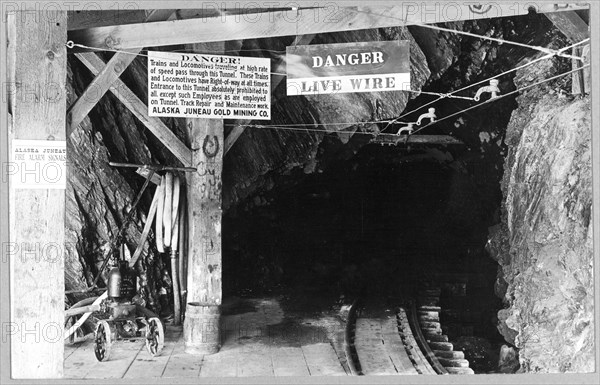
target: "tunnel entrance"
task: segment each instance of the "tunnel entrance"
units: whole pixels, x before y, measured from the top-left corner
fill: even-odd
[[[471,169],[485,166],[474,164],[469,171],[453,161],[453,155],[443,149],[392,147],[370,144],[363,147],[350,159],[333,164],[322,172],[306,174],[300,168],[282,177],[271,190],[256,194],[225,215],[223,226],[225,295],[252,296],[306,293],[321,297],[370,298],[374,300],[415,296],[421,288],[435,286],[441,288],[442,321],[446,333],[459,346],[464,345],[474,354],[470,358],[476,371],[486,372],[495,370],[498,357],[493,356],[504,341],[496,329],[495,315],[502,306],[501,300],[493,294],[498,264],[485,251],[488,226],[497,219],[501,195],[498,181],[477,177],[488,173]]]

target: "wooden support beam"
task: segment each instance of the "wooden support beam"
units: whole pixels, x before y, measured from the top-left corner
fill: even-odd
[[[157,117],[152,117],[148,116],[148,107],[118,78],[114,80],[115,86],[108,89],[146,126],[181,162],[185,166],[190,166],[191,152],[189,148],[179,140],[175,134]],[[95,53],[79,53],[75,55],[96,77],[105,65],[105,64]]]
[[[161,181],[161,179],[159,175],[155,173],[154,173],[150,180],[150,182],[157,186],[160,185]],[[145,178],[148,176],[150,171],[147,169],[142,168],[138,168],[137,170],[136,168],[136,173],[140,175]]]
[[[91,28],[69,32],[69,39],[77,43],[101,49],[127,49],[141,47],[150,47],[207,42],[299,35],[401,26],[422,23],[430,23],[522,15],[528,14],[529,7],[506,3],[502,4],[494,3],[479,8],[470,4],[453,3],[452,10],[439,6],[418,6],[414,4],[407,6],[363,6],[343,7],[339,5],[332,7],[306,9],[301,12],[291,11],[278,11],[266,12],[255,18],[227,15],[219,17],[150,23],[142,23]],[[556,8],[554,4],[541,3],[536,5],[538,12],[558,12],[589,8],[585,6],[566,4],[564,8]]]
[[[67,135],[70,135],[79,125],[97,103],[108,90],[113,83],[124,71],[135,58],[137,53],[141,50],[138,49],[127,50],[131,54],[121,53],[116,53],[98,74],[74,103],[67,111]],[[93,53],[90,55],[97,55]]]
[[[574,10],[568,12],[546,13],[545,15],[554,25],[562,33],[573,43],[579,42],[589,37],[589,26]],[[573,72],[572,79],[572,94],[581,94],[583,88],[585,93],[589,92],[589,69]],[[572,49],[573,56],[584,57],[584,48],[589,52],[589,46],[580,45]],[[585,64],[573,58],[572,63],[572,68],[577,69]]]
[[[83,11],[78,12],[72,11],[68,12],[68,31],[104,26],[113,26],[146,22],[145,21],[151,12],[159,12],[166,11],[161,9],[149,10],[120,10],[110,9],[116,5],[107,3],[106,4],[107,9],[103,10]],[[177,19],[185,19],[215,17],[220,17],[224,15],[237,15],[237,17],[256,18],[255,13],[260,13],[269,12],[274,10],[291,9],[291,7],[269,8],[251,8],[239,1],[231,6],[221,7],[224,3],[204,3],[201,8],[177,9]],[[314,8],[314,2],[309,5]]]
[[[11,323],[4,329],[9,332],[11,344],[11,376],[18,379],[61,378],[63,374],[64,282],[64,252],[65,188],[35,188],[40,186],[15,187],[16,179],[32,174],[43,184],[42,164],[37,163],[36,168],[16,169],[9,175],[10,273]],[[9,135],[9,144],[12,149],[15,140],[27,140],[46,141],[50,138],[57,141],[65,141],[67,51],[64,44],[67,37],[66,11],[27,11],[8,14],[9,43],[8,57],[14,58],[13,74],[9,77],[19,83],[12,97],[12,125]],[[26,167],[24,163],[14,167]]]
[[[411,135],[408,137],[407,144],[440,144],[444,145],[455,144],[465,144],[461,141],[451,136],[447,135]],[[371,142],[376,144],[387,145],[403,145],[406,139],[406,136],[399,136],[392,134],[381,134],[376,138],[374,138]]]
[[[233,123],[233,128],[225,139],[224,148],[224,157],[237,140],[242,134],[245,130],[246,126],[252,122],[252,120],[235,120]],[[297,36],[292,44],[295,45],[305,45],[309,44],[315,37],[314,33],[309,35]],[[271,94],[274,95],[274,91],[284,78],[283,76],[279,76],[272,78],[271,85]],[[273,98],[272,103],[273,103],[277,100]]]
[[[185,352],[192,354],[214,354],[220,349],[220,306],[222,302],[222,255],[221,242],[223,143],[223,119],[187,119],[191,146],[198,149],[191,154],[191,166],[197,168],[196,172],[187,173],[188,230],[189,240],[188,258],[187,297],[186,313],[184,329]],[[224,51],[224,43],[215,43],[210,45],[193,45],[187,49],[199,53],[205,51]]]
[[[589,94],[591,90],[590,91],[591,81],[590,76],[591,72],[590,67],[588,67],[580,70],[580,71],[573,73],[572,80],[572,94],[577,95],[582,93]],[[591,60],[590,49],[590,44],[587,44],[580,47],[576,47],[573,51],[575,55],[583,58],[583,62],[575,59],[572,60],[572,68],[577,69],[581,68],[587,64],[589,65]]]
[[[246,126],[252,122],[252,120],[237,120],[234,122],[234,126],[225,139],[224,150],[224,155],[228,154],[227,153],[242,134],[245,130]]]
[[[141,50],[141,48],[137,48],[121,52],[115,53],[109,61],[83,92],[82,94],[69,109],[67,113],[67,135],[70,135],[73,129],[78,126],[85,117],[104,95],[112,85],[117,78],[121,75]],[[154,10],[149,13],[145,20],[146,22],[161,21],[167,20],[174,15],[174,10]]]
[[[99,3],[95,3],[93,7],[88,8],[88,10],[74,11],[68,11],[68,30],[74,30],[102,26],[119,25],[144,22],[147,16],[148,12],[142,9],[143,10],[109,9],[110,5],[106,3],[106,9],[103,9]]]
[[[566,12],[557,12],[545,13],[545,15],[555,26],[561,32],[573,43],[581,41],[589,37],[589,28],[586,22],[574,11],[570,11]]]

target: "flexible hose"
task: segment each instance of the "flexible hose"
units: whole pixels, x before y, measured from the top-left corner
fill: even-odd
[[[158,200],[156,216],[156,223],[155,232],[156,244],[158,252],[163,253],[164,251],[163,226],[163,215],[165,196],[165,187],[166,183],[165,181],[166,177],[163,175],[161,179],[161,183],[157,190],[158,190]]]
[[[66,331],[64,338],[65,340],[71,336],[78,328],[82,326],[84,322],[88,319],[92,312],[91,311],[86,313],[77,321],[77,322]],[[91,306],[98,306],[99,309],[99,307],[101,302],[108,296],[108,292],[106,290],[104,293],[97,298],[96,299]]]
[[[71,306],[68,310],[85,306],[91,305],[93,302],[97,297],[88,297],[78,302]]]
[[[172,207],[173,215],[171,248],[171,266],[174,303],[174,324],[179,325],[181,321],[181,306],[178,264],[179,226],[180,217],[179,210],[180,181],[178,177],[174,175],[173,184],[173,202]]]
[[[167,172],[164,177],[165,190],[164,197],[163,218],[162,227],[163,225],[164,243],[164,247],[170,247],[171,245],[172,230],[173,214],[172,209],[174,196],[173,195],[173,175],[171,172]]]
[[[84,306],[75,308],[73,307],[67,310],[65,310],[65,318],[71,317],[76,315],[81,314],[88,312],[98,311],[99,307],[92,304],[93,305]]]
[[[186,266],[187,262],[186,258],[187,244],[186,242],[187,238],[187,233],[186,220],[187,216],[186,197],[185,192],[180,196],[179,233],[179,263],[178,270],[180,282],[181,302],[185,304],[185,297],[187,285],[187,281]]]
[[[138,259],[141,255],[143,251],[145,243],[151,228],[152,228],[152,224],[157,211],[159,196],[161,192],[159,188],[157,188],[154,195],[147,217],[146,222],[137,247],[129,263],[130,268],[134,266]]]

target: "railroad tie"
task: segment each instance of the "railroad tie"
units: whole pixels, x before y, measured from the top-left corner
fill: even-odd
[[[466,367],[446,367],[446,369],[450,374],[465,375],[471,374],[475,374],[473,370],[470,368]]]
[[[441,325],[439,316],[440,312],[447,314],[453,315],[453,311],[441,310],[439,298],[441,292],[441,288],[428,288],[420,291],[418,298],[419,305],[417,313],[419,324],[424,336],[433,352],[440,364],[445,367],[449,374],[474,374],[474,372],[469,366],[469,361],[465,359],[464,352],[460,351],[454,351],[454,346],[449,340],[447,335],[443,334],[448,328]]]

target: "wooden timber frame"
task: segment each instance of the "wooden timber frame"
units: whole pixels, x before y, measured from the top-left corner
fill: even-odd
[[[41,9],[12,11],[8,18],[9,81],[19,85],[9,99],[10,115],[9,147],[14,139],[65,139],[80,123],[105,93],[110,91],[186,166],[198,166],[198,172],[188,178],[190,248],[193,260],[199,263],[196,270],[190,265],[191,276],[188,285],[188,301],[206,307],[192,311],[193,318],[211,320],[212,333],[219,335],[218,307],[221,302],[220,206],[222,158],[242,134],[249,121],[240,120],[227,138],[223,138],[223,120],[189,120],[192,151],[158,118],[148,116],[147,106],[118,78],[144,47],[190,44],[202,50],[197,44],[295,35],[297,44],[309,44],[315,34],[419,24],[524,15],[529,13],[531,4],[510,2],[481,5],[453,2],[449,5],[377,0],[369,3],[344,0],[334,2],[297,0],[298,8],[245,8],[237,12],[232,11],[241,4],[237,1],[210,2],[199,16],[181,17],[186,13],[175,10],[125,11],[127,20],[122,23],[111,23],[112,17],[90,23],[75,12],[67,18],[67,10],[47,11]],[[31,261],[29,249],[15,250],[10,263],[11,311],[11,375],[15,378],[61,378],[63,373],[63,341],[52,337],[52,325],[62,327],[64,320],[64,254],[45,262],[39,258]],[[9,177],[10,240],[14,245],[51,242],[64,244],[65,194],[65,190],[14,190]],[[76,102],[67,111],[65,90],[67,59],[67,40],[79,44],[72,49],[76,56],[96,77]],[[535,10],[540,13],[569,12],[589,8],[586,4],[566,4],[538,3]],[[46,84],[59,84],[57,96],[50,101],[39,96],[41,91],[28,88],[28,84],[39,84],[40,78]],[[122,50],[105,63],[93,50]],[[219,345],[213,340],[209,346],[200,346],[198,352],[215,352]],[[26,22],[33,17],[39,22]],[[186,319],[188,329],[193,325]],[[276,86],[280,78],[271,83]]]
[[[9,332],[11,347],[11,377],[20,379],[43,378],[61,378],[63,374],[64,276],[65,231],[63,226],[65,214],[65,189],[18,189],[14,187],[15,178],[21,177],[19,173],[9,176],[9,237],[12,248],[10,255],[10,273],[11,319]],[[13,145],[13,140],[65,140],[66,135],[65,128],[67,53],[65,42],[67,35],[67,13],[60,11],[17,13],[8,16],[8,56],[12,61],[8,72],[9,79],[18,85],[10,96],[12,121],[9,133],[9,146]]]
[[[589,37],[589,25],[574,11],[566,12],[544,14],[554,25],[558,30],[568,38],[571,43],[576,43]],[[572,78],[572,93],[573,95],[590,93],[590,68],[573,73]],[[586,45],[579,46],[572,49],[574,55],[585,59],[584,63],[572,58],[572,70],[580,68],[585,64],[590,64],[590,58],[589,53],[590,43]]]
[[[183,334],[186,353],[202,355],[217,353],[220,347],[220,306],[222,302],[222,249],[221,245],[222,191],[223,145],[224,140],[223,119],[187,119],[187,126],[191,147],[195,149],[191,155],[191,165],[198,170],[187,175],[188,193],[187,197],[189,237],[188,253],[187,300]],[[196,53],[211,52],[223,52],[225,43],[221,42],[209,44],[205,43],[188,46],[189,50]]]

